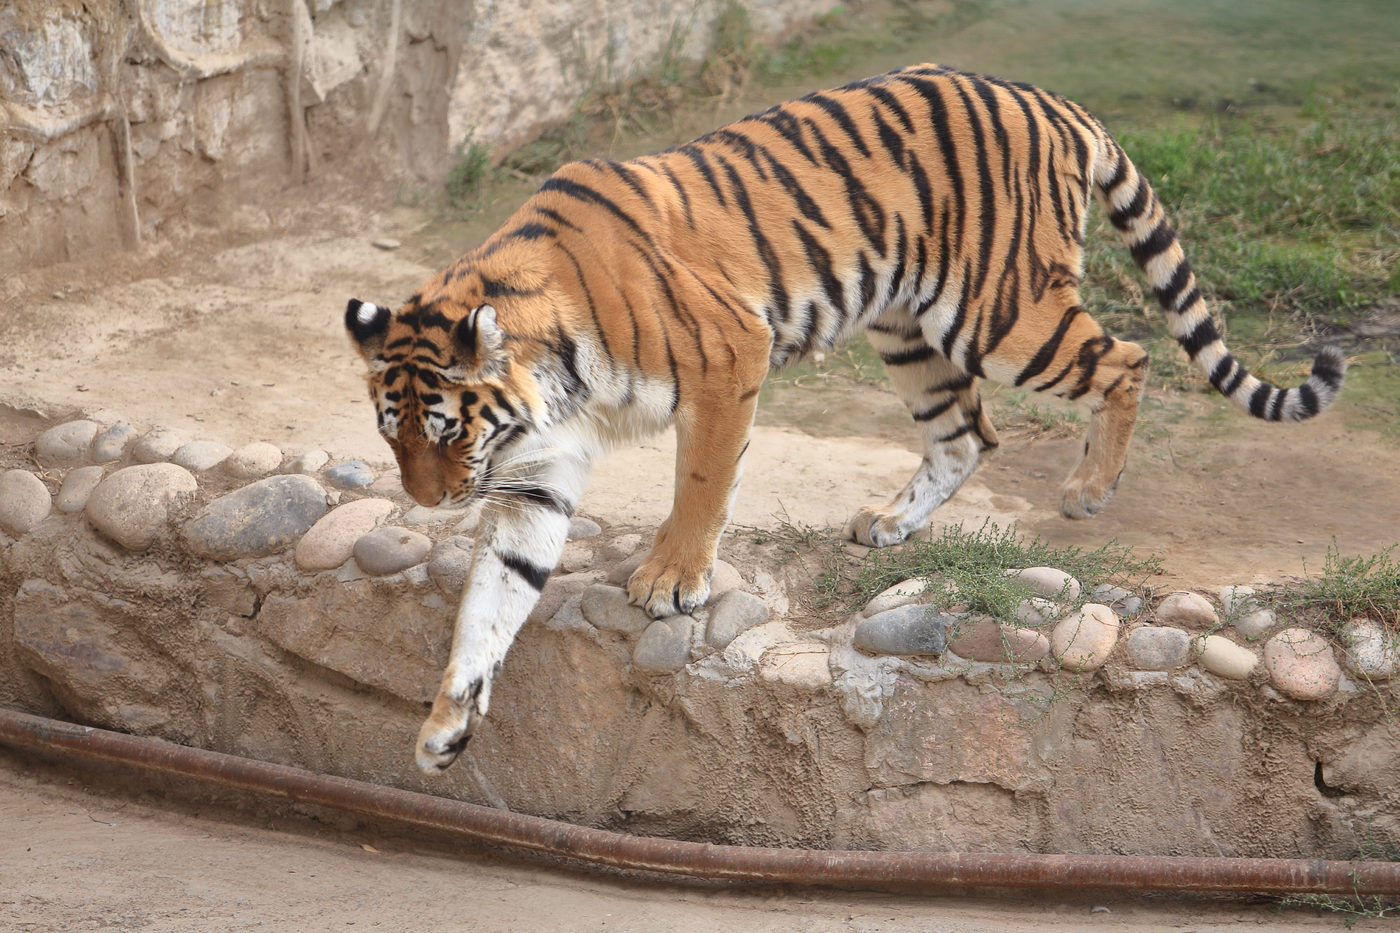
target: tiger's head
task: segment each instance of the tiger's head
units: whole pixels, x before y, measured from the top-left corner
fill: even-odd
[[[368,365],[371,398],[376,408],[379,432],[390,446],[399,465],[403,487],[414,500],[425,506],[459,506],[489,490],[492,459],[530,428],[529,406],[521,401],[507,345],[493,305],[482,303],[466,309],[444,300],[425,304],[415,298],[396,314],[383,306],[352,299],[346,309],[345,326]]]

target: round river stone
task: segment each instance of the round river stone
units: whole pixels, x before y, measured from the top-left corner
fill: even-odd
[[[35,442],[35,453],[39,462],[47,466],[61,466],[75,463],[85,459],[99,430],[99,425],[89,420],[75,420],[52,427],[41,434]]]
[[[136,438],[138,433],[134,427],[125,423],[117,423],[99,435],[93,440],[90,456],[95,463],[104,463],[120,459],[128,444]]]
[[[35,475],[25,470],[13,469],[0,474],[0,527],[14,536],[24,535],[50,514],[52,501],[46,485]]]
[[[1301,628],[1286,628],[1270,639],[1264,650],[1264,659],[1273,684],[1280,692],[1299,700],[1316,700],[1330,696],[1339,687],[1341,672],[1327,640],[1317,633]]]
[[[341,505],[321,517],[296,544],[295,561],[301,571],[312,573],[338,567],[351,557],[357,540],[375,528],[392,511],[392,503],[385,499],[365,498]]]
[[[164,530],[172,512],[183,500],[198,491],[197,481],[188,470],[172,463],[152,463],[126,467],[112,473],[101,480],[88,498],[85,509],[87,520],[99,532],[131,551],[145,551]]]
[[[67,472],[55,501],[57,508],[64,513],[75,513],[84,511],[87,502],[91,494],[103,477],[106,468],[96,465],[90,465],[72,469]]]
[[[383,576],[399,572],[422,562],[432,547],[432,540],[420,533],[402,527],[379,527],[365,534],[354,543],[353,552],[356,562],[363,571],[372,575]]]
[[[1116,644],[1119,626],[1117,614],[1106,606],[1091,603],[1084,605],[1080,611],[1064,618],[1054,627],[1050,639],[1052,653],[1064,668],[1076,671],[1092,671],[1103,665]]]
[[[313,478],[300,475],[278,475],[258,481],[210,502],[183,530],[186,541],[196,554],[218,560],[227,560],[268,555],[284,549],[308,530],[327,510],[325,491]]]

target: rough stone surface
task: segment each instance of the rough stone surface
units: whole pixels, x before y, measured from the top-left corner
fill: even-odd
[[[351,558],[358,539],[371,531],[388,516],[393,506],[387,499],[364,498],[341,505],[321,517],[296,544],[294,555],[297,567],[305,572],[312,573],[335,568]]]
[[[1032,567],[1018,570],[1014,569],[1005,571],[1006,575],[1021,582],[1038,595],[1049,598],[1059,598],[1071,602],[1077,600],[1081,591],[1080,583],[1069,574],[1059,569],[1048,567]]]
[[[594,563],[594,551],[591,546],[573,541],[568,541],[562,551],[559,566],[567,572],[574,573],[585,571],[592,567]]]
[[[421,533],[400,527],[378,527],[362,536],[353,544],[353,554],[357,565],[367,573],[380,576],[396,573],[421,563],[427,556],[432,547],[432,540]]]
[[[1021,626],[1033,628],[1042,626],[1059,618],[1064,615],[1065,610],[1058,602],[1042,597],[1032,597],[1019,603],[1014,614],[1014,620]]]
[[[588,518],[580,516],[574,516],[571,520],[567,535],[567,539],[571,541],[580,540],[595,537],[602,533],[602,528],[598,523]]]
[[[45,466],[63,466],[82,462],[87,458],[92,444],[99,431],[99,425],[89,420],[76,420],[54,426],[41,434],[35,442],[35,454],[38,461]]]
[[[1228,679],[1241,680],[1247,679],[1257,665],[1258,657],[1253,651],[1219,635],[1209,635],[1193,638],[1193,649],[1200,667],[1209,672]]]
[[[583,591],[581,608],[584,617],[597,628],[626,634],[639,634],[652,625],[652,620],[643,609],[629,604],[626,591],[616,586],[597,584],[588,587]]]
[[[183,445],[172,455],[170,462],[196,473],[203,472],[213,468],[224,462],[233,451],[226,445],[212,441],[194,441]]]
[[[374,482],[375,478],[372,470],[364,463],[357,459],[338,464],[326,469],[324,476],[327,484],[337,488],[346,489],[353,489],[368,485]]]
[[[1342,653],[1342,664],[1350,672],[1364,680],[1373,681],[1387,680],[1394,676],[1400,663],[1400,647],[1395,636],[1378,623],[1368,618],[1354,618],[1343,624],[1340,633],[1340,640],[1345,649]]]
[[[1302,700],[1315,700],[1327,697],[1335,692],[1340,683],[1341,671],[1326,640],[1317,633],[1302,628],[1287,628],[1274,635],[1264,647],[1264,658],[1273,686],[1285,695]]]
[[[1047,636],[1031,629],[1002,624],[988,616],[960,617],[948,627],[948,649],[960,657],[978,662],[1033,664],[1046,657],[1051,649]]]
[[[78,513],[84,510],[89,497],[105,473],[105,468],[99,465],[90,465],[71,469],[66,473],[58,494],[55,499],[55,504],[59,511],[67,513]]]
[[[159,425],[143,435],[132,444],[131,451],[132,460],[139,464],[146,464],[169,461],[180,448],[187,442],[187,438],[180,431]]]
[[[611,539],[603,544],[602,553],[605,560],[612,561],[621,561],[635,554],[642,543],[642,536],[637,533],[627,533]]]
[[[117,423],[101,433],[94,439],[90,451],[91,459],[96,463],[106,463],[120,459],[128,446],[138,435],[137,429],[127,423]]]
[[[760,598],[742,590],[735,589],[727,592],[715,603],[708,621],[705,636],[706,643],[718,650],[724,650],[740,633],[769,621],[770,610],[766,603]]]
[[[780,684],[806,692],[818,690],[831,684],[830,649],[825,645],[810,643],[778,644],[764,652],[760,660],[759,677],[770,684]]]
[[[223,471],[230,476],[241,479],[252,479],[265,476],[280,467],[283,457],[282,451],[274,445],[266,442],[254,442],[234,450],[222,463]]]
[[[939,655],[946,649],[946,632],[953,618],[928,607],[911,605],[888,610],[863,620],[856,627],[853,639],[853,646],[869,653],[897,655]]]
[[[1142,609],[1143,601],[1139,596],[1120,586],[1109,584],[1101,584],[1095,589],[1093,598],[1095,602],[1109,606],[1122,616],[1129,616],[1137,614]]]
[[[1148,671],[1169,671],[1187,664],[1191,658],[1191,635],[1184,630],[1172,627],[1142,625],[1128,633],[1125,646],[1128,659],[1135,669]]]
[[[872,598],[862,611],[862,616],[867,618],[888,610],[915,603],[927,588],[927,582],[922,578],[912,578],[893,585]]]
[[[744,581],[738,570],[728,563],[722,560],[716,560],[710,583],[710,591],[707,603],[712,605],[729,592],[743,586]]]
[[[183,533],[186,541],[195,553],[217,560],[226,560],[267,555],[288,547],[310,528],[327,510],[325,491],[313,478],[299,475],[280,475],[263,479],[214,500],[184,526]]]
[[[198,488],[197,481],[188,470],[171,463],[153,463],[127,467],[113,472],[101,480],[89,496],[85,509],[86,518],[95,529],[131,551],[142,551],[148,548],[166,528],[173,510]]]
[[[27,470],[13,469],[0,474],[0,528],[16,536],[26,534],[51,513],[52,500],[45,483]]]
[[[289,462],[285,472],[303,474],[313,474],[319,471],[329,460],[329,454],[323,450],[317,449],[302,453]]]
[[[453,535],[439,541],[430,553],[428,560],[428,572],[431,579],[444,594],[454,599],[459,598],[467,581],[473,556],[474,543],[471,538],[460,535]]]
[[[1210,601],[1199,594],[1186,591],[1177,591],[1167,596],[1157,607],[1156,618],[1160,624],[1194,628],[1212,627],[1219,623],[1219,617]]]
[[[460,521],[475,511],[476,507],[471,505],[461,508],[429,507],[414,505],[405,512],[400,520],[402,524],[410,526],[427,526],[438,525]]]
[[[1273,609],[1261,608],[1249,612],[1234,621],[1234,627],[1241,635],[1249,639],[1256,639],[1268,632],[1277,625],[1277,619]]]
[[[1056,624],[1050,636],[1051,652],[1064,668],[1076,671],[1094,671],[1105,663],[1117,641],[1119,622],[1117,615],[1105,605],[1088,603],[1076,613],[1066,617]]]
[[[688,663],[696,620],[686,614],[653,621],[645,630],[638,639],[633,652],[633,666],[639,670],[650,673],[678,672]]]

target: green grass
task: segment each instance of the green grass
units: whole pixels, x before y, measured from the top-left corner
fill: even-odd
[[[1276,587],[1272,595],[1272,602],[1277,612],[1287,620],[1311,625],[1339,639],[1342,624],[1352,619],[1364,617],[1380,623],[1395,637],[1400,638],[1400,556],[1395,545],[1371,556],[1344,556],[1334,546],[1328,548],[1321,573]]]

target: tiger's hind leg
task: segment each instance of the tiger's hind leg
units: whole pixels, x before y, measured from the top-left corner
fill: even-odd
[[[1111,499],[1125,464],[1149,361],[1147,352],[1136,344],[1110,337],[1088,316],[1075,294],[1066,295],[1061,312],[1041,318],[1054,325],[1014,333],[983,361],[984,372],[1000,381],[1088,404],[1092,414],[1082,457],[1061,488],[1060,512],[1068,518],[1091,518]]]
[[[906,317],[901,326],[900,317],[875,323],[866,334],[884,362],[888,377],[920,428],[924,439],[924,457],[917,471],[898,495],[883,505],[876,504],[862,507],[846,526],[846,535],[859,543],[876,548],[899,543],[926,525],[934,509],[956,493],[978,465],[981,450],[997,447],[997,434],[983,411],[976,378],[958,367],[926,342],[914,322]]]

